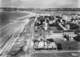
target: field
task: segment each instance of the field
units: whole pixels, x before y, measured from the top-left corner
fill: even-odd
[[[32,55],[32,57],[79,57],[80,55],[80,53],[78,52],[67,52],[63,53],[37,53]]]
[[[3,12],[0,12],[0,25],[3,26],[9,23],[13,20],[15,20],[20,17],[26,16],[28,14],[26,13],[22,13],[20,12],[21,13],[17,12],[13,11],[15,12],[11,12],[7,11],[9,12],[5,11],[1,11]]]

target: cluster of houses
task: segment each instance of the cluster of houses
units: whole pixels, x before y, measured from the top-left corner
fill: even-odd
[[[44,31],[45,33],[44,35],[45,37],[38,39],[40,40],[36,40],[32,41],[34,42],[34,49],[37,50],[53,50],[51,49],[56,50],[62,50],[63,48],[62,49],[62,44],[60,43],[56,43],[60,40],[67,41],[74,41],[79,42],[80,40],[80,34],[79,30],[80,26],[79,23],[80,25],[80,17],[77,15],[73,15],[75,16],[71,15],[70,16],[68,15],[39,15],[36,20],[36,21],[34,25],[35,29],[33,30],[39,31],[39,34],[42,30],[43,32],[41,33],[42,35]],[[49,34],[46,35],[46,33],[49,33]],[[55,28],[57,29],[54,29]],[[56,40],[57,39],[59,40]]]

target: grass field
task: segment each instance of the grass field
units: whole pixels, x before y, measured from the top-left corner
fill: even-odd
[[[14,11],[15,12],[11,12],[7,11],[9,12],[5,11],[1,11],[3,12],[0,12],[0,25],[4,26],[5,25],[12,21],[13,20],[18,19],[16,18],[22,17],[28,15],[27,13],[23,13]]]
[[[7,36],[11,34],[7,32],[11,31],[9,29],[11,26],[9,25],[8,24],[12,22],[12,21],[24,16],[25,16],[29,15],[27,13],[19,12],[13,11],[15,12],[3,11],[1,13],[0,11],[0,45],[4,45],[2,44],[7,41],[7,39],[8,41],[10,37]],[[13,27],[17,25],[15,25],[13,26],[12,24],[12,28]],[[4,29],[1,29],[2,28],[4,27]],[[6,26],[7,25],[9,26]],[[6,30],[7,29],[9,30]]]

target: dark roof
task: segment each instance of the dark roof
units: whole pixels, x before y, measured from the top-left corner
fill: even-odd
[[[47,39],[47,41],[54,42],[54,40],[52,39]]]

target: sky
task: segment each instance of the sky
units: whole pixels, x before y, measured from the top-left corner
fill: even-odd
[[[72,8],[79,7],[78,3],[79,5],[79,0],[1,0],[0,3],[1,1],[0,5],[1,3],[0,7],[13,7],[26,8]]]

